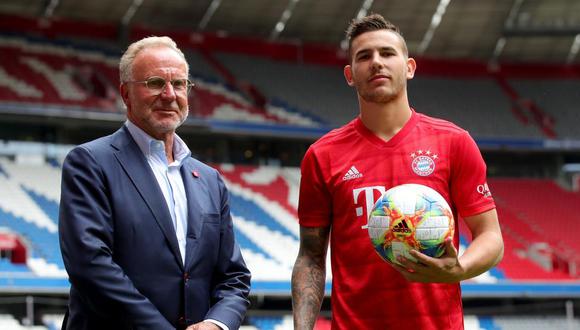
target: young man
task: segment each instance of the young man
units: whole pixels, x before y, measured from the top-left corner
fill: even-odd
[[[486,166],[475,143],[466,131],[449,122],[428,117],[414,111],[409,105],[407,94],[407,80],[414,77],[416,62],[408,56],[406,44],[397,27],[386,21],[382,16],[374,14],[352,22],[348,30],[350,62],[344,69],[345,81],[357,91],[360,115],[348,124],[327,134],[309,148],[303,160],[299,207],[300,233],[300,250],[293,271],[292,286],[295,329],[312,329],[319,312],[324,292],[326,251],[330,239],[333,284],[331,297],[332,329],[463,329],[463,315],[459,282],[483,273],[498,263],[503,256],[503,243],[493,200],[486,185]],[[400,259],[402,266],[387,264],[374,252],[366,230],[360,228],[367,223],[369,212],[377,198],[387,189],[406,183],[416,183],[431,187],[440,193],[452,207],[456,220],[459,215],[464,218],[473,236],[473,241],[461,257],[457,256],[458,234],[446,243],[446,252],[440,259],[431,258],[416,251],[411,253],[420,263]]]
[[[131,44],[120,60],[120,92],[127,109],[127,122],[113,134],[79,146],[70,152],[63,165],[59,228],[61,251],[71,284],[70,301],[63,329],[123,329],[234,330],[239,328],[249,305],[250,275],[235,241],[227,190],[217,171],[191,157],[191,152],[175,131],[188,116],[188,93],[192,85],[188,78],[188,65],[183,54],[169,37],[149,37]]]

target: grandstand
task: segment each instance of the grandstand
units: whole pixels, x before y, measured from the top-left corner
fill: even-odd
[[[578,57],[567,65],[552,62],[540,67],[524,63],[484,63],[479,52],[467,60],[448,54],[442,60],[419,56],[417,77],[410,82],[410,101],[416,111],[451,120],[469,130],[482,150],[491,177],[489,183],[498,208],[506,249],[503,261],[496,268],[462,284],[466,329],[580,329],[580,245],[578,241],[580,193],[580,138],[578,109],[580,84]],[[357,115],[356,97],[343,81],[344,52],[318,44],[277,43],[261,35],[256,38],[175,31],[167,29],[185,51],[196,87],[190,99],[191,113],[180,133],[196,157],[220,170],[229,189],[236,235],[253,276],[252,305],[243,330],[292,329],[290,310],[290,276],[298,248],[297,209],[300,159],[310,143],[329,130],[342,124]],[[42,27],[36,16],[21,16],[0,5],[0,220],[0,329],[60,329],[69,286],[58,244],[57,229],[61,163],[72,146],[109,133],[121,125],[126,116],[117,92],[118,79],[117,64],[127,40],[118,41],[115,28],[90,21],[81,23],[64,18]],[[315,330],[330,329],[329,290],[332,277],[327,275],[327,296]],[[135,27],[127,38],[132,39],[157,32],[148,27]],[[416,29],[408,28],[412,53],[417,50]],[[461,252],[471,239],[461,223]],[[507,46],[505,53],[515,54],[516,50]],[[442,49],[441,44],[434,44],[433,50]]]

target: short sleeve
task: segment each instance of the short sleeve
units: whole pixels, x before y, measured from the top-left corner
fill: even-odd
[[[301,172],[300,189],[298,211],[299,222],[301,226],[310,227],[329,226],[331,217],[332,207],[331,195],[330,195],[320,162],[312,146],[307,151],[303,159],[301,166]]]
[[[486,174],[486,165],[480,151],[472,137],[465,130],[457,136],[454,142],[452,151],[453,155],[451,178],[451,197],[460,216],[465,217],[476,215],[495,208],[495,204],[487,183]]]

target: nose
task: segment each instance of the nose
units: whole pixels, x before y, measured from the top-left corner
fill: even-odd
[[[176,93],[172,84],[170,83],[172,82],[167,81],[161,91],[160,96],[165,99],[175,99],[176,97]]]
[[[384,65],[383,61],[382,63],[382,58],[379,52],[373,52],[372,55],[371,60],[371,64],[373,68],[382,68]]]

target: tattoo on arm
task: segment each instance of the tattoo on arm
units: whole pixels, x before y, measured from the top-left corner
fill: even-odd
[[[297,259],[294,266],[292,276],[292,291],[293,303],[294,329],[305,329],[310,330],[314,328],[315,322],[320,310],[324,294],[326,271],[326,256],[328,245],[330,227],[317,227],[311,228],[305,227],[301,227],[300,232],[300,248]]]

